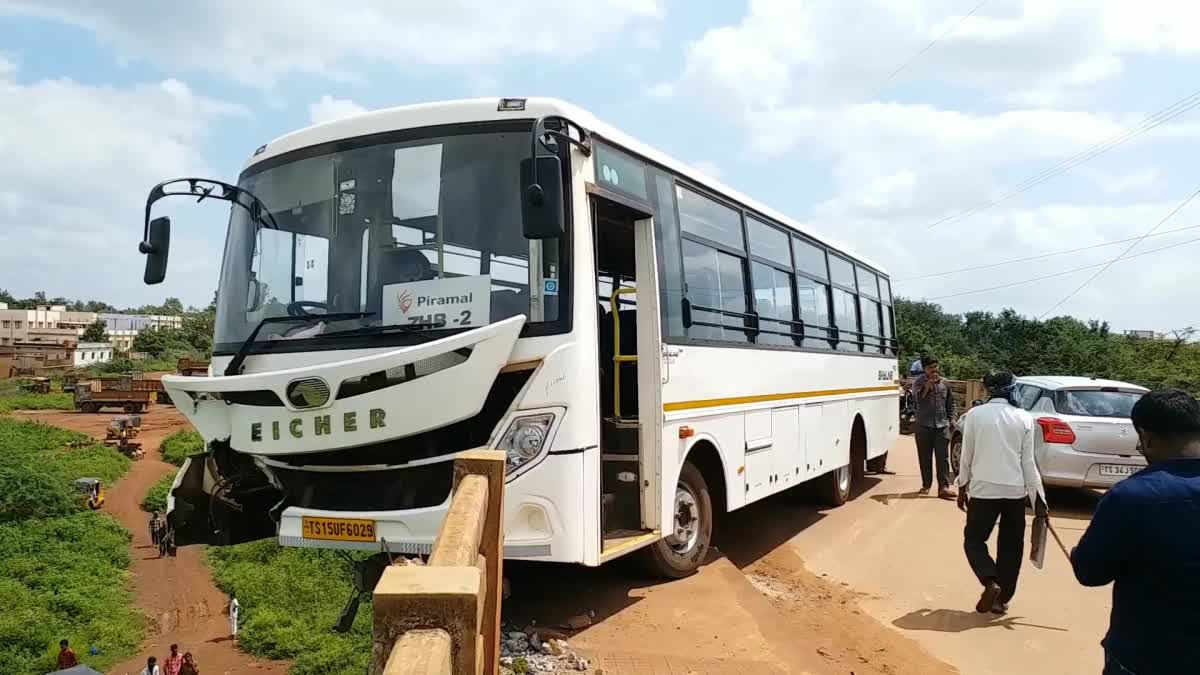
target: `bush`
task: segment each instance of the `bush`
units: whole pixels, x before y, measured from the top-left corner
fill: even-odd
[[[40,472],[25,463],[9,464],[0,465],[0,523],[42,517],[57,517],[69,515],[82,509],[82,497],[68,483],[58,476]]]
[[[143,511],[152,512],[164,513],[167,509],[167,498],[175,478],[176,474],[173,472],[163,477],[148,490],[141,504]]]
[[[58,640],[68,638],[87,665],[102,671],[133,654],[140,644],[143,628],[141,616],[131,608],[132,595],[128,590],[129,534],[110,516],[87,512],[60,518],[35,519],[0,524],[0,597],[4,598],[4,611],[0,613],[0,673],[15,675],[38,675],[54,670]],[[85,652],[92,644],[100,649],[100,656],[90,658]]]
[[[236,546],[209,549],[208,555],[218,586],[238,599],[244,614],[238,643],[246,651],[262,658],[294,660],[292,675],[359,675],[366,670],[371,648],[371,607],[368,599],[361,607],[350,632],[342,634],[331,631],[351,590],[352,564],[344,553],[330,550],[283,548],[274,540],[265,540]],[[364,559],[366,554],[353,554],[354,559]]]
[[[167,436],[159,446],[164,460],[180,467],[188,456],[203,453],[206,449],[206,444],[202,436],[193,429],[181,429]]]

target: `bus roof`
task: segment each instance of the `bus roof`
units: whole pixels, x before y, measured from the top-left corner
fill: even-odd
[[[565,101],[551,98],[527,98],[524,110],[502,111],[498,109],[499,97],[425,103],[381,109],[307,127],[278,137],[257,150],[245,165],[244,170],[262,161],[296,150],[329,142],[403,129],[450,124],[507,120],[556,115],[567,117],[596,135],[686,178],[742,206],[810,237],[884,274],[884,268],[850,250],[830,237],[816,233],[807,227],[777,211],[729,187],[674,158],[598,119],[588,111]]]

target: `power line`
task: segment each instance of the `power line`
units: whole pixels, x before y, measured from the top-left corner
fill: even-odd
[[[1067,254],[1106,247],[1138,240],[1144,237],[1131,237],[1126,239],[1112,241],[1071,249],[1063,250],[1015,259],[980,265],[949,270],[911,277],[893,279],[892,283],[898,283],[950,275],[965,272],[992,268],[1052,257]],[[1166,236],[1185,231],[1197,229],[1200,225],[1195,225],[1156,233],[1145,238]]]
[[[1132,139],[1174,119],[1200,105],[1200,90],[1147,117],[1138,124],[1057,163],[1019,183],[1001,196],[945,217],[928,225],[927,229],[988,209],[1036,187],[1043,183],[1117,147]]]
[[[1075,268],[1047,275],[1004,284],[950,294],[923,298],[923,300],[930,301],[952,298],[1008,288],[1063,276],[1095,268],[1109,266],[1115,262],[1129,260],[1192,243],[1200,242],[1200,238],[1195,238],[1132,255],[1118,258],[1105,262]]]
[[[1117,261],[1123,258],[1144,239],[1149,236],[1200,195],[1200,189],[1197,189],[1153,227],[1131,244],[1119,255],[1111,260],[1082,284],[1043,313],[1039,318],[1043,318],[1069,300],[1077,293],[1093,281]]]
[[[922,55],[928,51],[936,44],[958,28],[963,23],[985,5],[990,0],[980,0],[969,12],[931,41],[924,47],[912,55],[898,67],[889,74],[881,84],[876,89],[881,89]]]

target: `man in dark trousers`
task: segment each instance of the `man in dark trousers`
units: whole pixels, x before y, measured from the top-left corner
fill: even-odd
[[[912,384],[916,402],[915,437],[922,480],[921,495],[928,494],[932,485],[935,462],[940,498],[954,500],[956,495],[950,488],[948,448],[955,424],[955,408],[948,382],[940,376],[937,358],[926,356],[921,360],[924,371]]]
[[[962,426],[962,451],[958,479],[958,506],[967,513],[964,535],[964,549],[968,562],[984,589],[975,609],[981,613],[1004,614],[1015,593],[1024,551],[1025,505],[1032,503],[1038,513],[1045,513],[1044,490],[1034,458],[1035,423],[1032,415],[1017,406],[1014,397],[1015,379],[1011,372],[1001,371],[987,375],[983,380],[989,395],[988,403],[973,408],[964,415]],[[996,558],[992,558],[988,549],[988,541],[999,520]]]
[[[1172,390],[1147,393],[1132,407],[1131,420],[1139,438],[1139,450],[1147,459],[1148,467],[1114,485],[1099,502],[1088,528],[1070,556],[1075,575],[1083,586],[1114,584],[1109,630],[1102,642],[1105,653],[1104,675],[1159,675],[1200,672],[1200,404],[1187,392]]]

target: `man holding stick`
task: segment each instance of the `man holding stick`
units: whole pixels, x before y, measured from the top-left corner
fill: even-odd
[[[1196,672],[1200,665],[1200,404],[1190,394],[1177,390],[1148,392],[1132,407],[1131,420],[1139,438],[1139,450],[1147,459],[1148,467],[1114,485],[1101,499],[1087,529],[1070,556],[1075,576],[1086,587],[1114,583],[1110,627],[1102,643],[1105,653],[1104,675],[1153,675]]]
[[[957,504],[967,515],[964,536],[964,550],[971,568],[984,588],[976,607],[977,612],[1003,614],[1015,593],[1023,556],[1026,503],[1032,503],[1039,514],[1045,514],[1044,489],[1033,455],[1035,423],[1031,415],[1015,404],[1015,379],[1011,372],[1001,371],[990,374],[983,379],[989,394],[988,403],[973,408],[964,415]],[[988,549],[988,541],[999,520],[996,558],[992,558]]]

